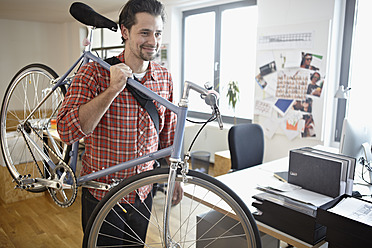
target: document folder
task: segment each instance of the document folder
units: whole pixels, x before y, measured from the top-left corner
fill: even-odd
[[[255,219],[272,227],[284,232],[305,242],[314,245],[324,239],[326,231],[325,227],[316,223],[317,208],[311,205],[295,201],[282,196],[269,193],[261,193],[254,196],[253,197],[256,201],[251,204],[259,211],[252,213]]]
[[[289,168],[288,183],[294,184],[308,190],[312,191],[335,198],[346,193],[351,195],[355,168],[355,159],[346,157],[339,155],[317,150],[310,148],[301,148],[301,149],[290,150],[289,163]]]
[[[300,149],[301,150],[309,151],[315,154],[319,154],[327,156],[331,158],[346,160],[348,164],[347,170],[346,181],[346,194],[351,196],[352,194],[354,180],[355,172],[355,168],[357,160],[356,158],[342,154],[338,154],[325,151],[316,149],[309,147],[305,147]]]

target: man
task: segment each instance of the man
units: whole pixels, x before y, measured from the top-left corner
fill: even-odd
[[[164,68],[153,62],[161,44],[164,19],[164,6],[156,0],[129,0],[122,10],[119,19],[120,30],[125,47],[124,51],[118,56],[120,63],[111,67],[109,72],[96,63],[89,63],[81,68],[75,77],[67,93],[58,116],[58,131],[62,140],[69,144],[84,138],[85,146],[85,152],[82,159],[82,176],[158,150],[158,143],[162,148],[172,145],[176,120],[175,114],[156,103],[156,107],[159,114],[159,137],[153,122],[147,112],[138,103],[126,88],[127,79],[133,76],[144,85],[169,101],[173,101],[173,85],[170,73]],[[84,230],[90,215],[97,203],[103,198],[105,191],[83,188],[82,201],[82,222]],[[115,180],[121,180],[142,172],[153,169],[153,162],[149,162],[96,180],[105,183],[111,183]],[[150,214],[144,205],[151,209],[152,199],[148,197],[153,187],[149,186],[140,189],[137,194],[133,192],[128,201],[143,209],[146,216]],[[148,222],[143,218],[137,217],[125,221],[137,227],[143,241],[145,239]],[[181,200],[183,192],[181,187],[177,183],[173,197],[175,205]]]

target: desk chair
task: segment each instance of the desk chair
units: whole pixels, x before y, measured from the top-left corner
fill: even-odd
[[[233,126],[229,131],[228,136],[228,141],[231,158],[231,167],[233,171],[239,170],[261,164],[263,160],[264,150],[264,135],[263,130],[260,125],[251,123],[246,123]]]
[[[243,169],[257,165],[262,164],[264,152],[264,135],[263,130],[260,125],[251,123],[242,124],[236,125],[230,128],[228,135],[228,141],[231,159],[231,171],[234,171]],[[293,247],[294,246],[288,245],[287,248]]]

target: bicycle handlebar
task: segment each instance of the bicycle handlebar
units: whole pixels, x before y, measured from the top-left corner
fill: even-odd
[[[194,90],[202,95],[207,105],[211,106],[214,115],[216,116],[219,127],[222,131],[223,127],[223,124],[220,112],[217,103],[218,97],[219,99],[219,93],[214,90],[209,90],[202,87],[194,83],[187,81],[185,81],[182,99],[181,98],[181,102],[187,103],[190,89]]]

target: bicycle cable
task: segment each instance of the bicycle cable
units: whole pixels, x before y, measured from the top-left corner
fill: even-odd
[[[218,117],[213,114],[208,120],[204,122],[200,122],[192,121],[188,119],[185,119],[188,121],[192,123],[199,124],[203,124],[200,128],[197,133],[194,137],[192,142],[191,143],[187,152],[188,155],[192,148],[192,147],[194,144],[196,140],[200,134],[201,132],[208,123],[213,121]]]

